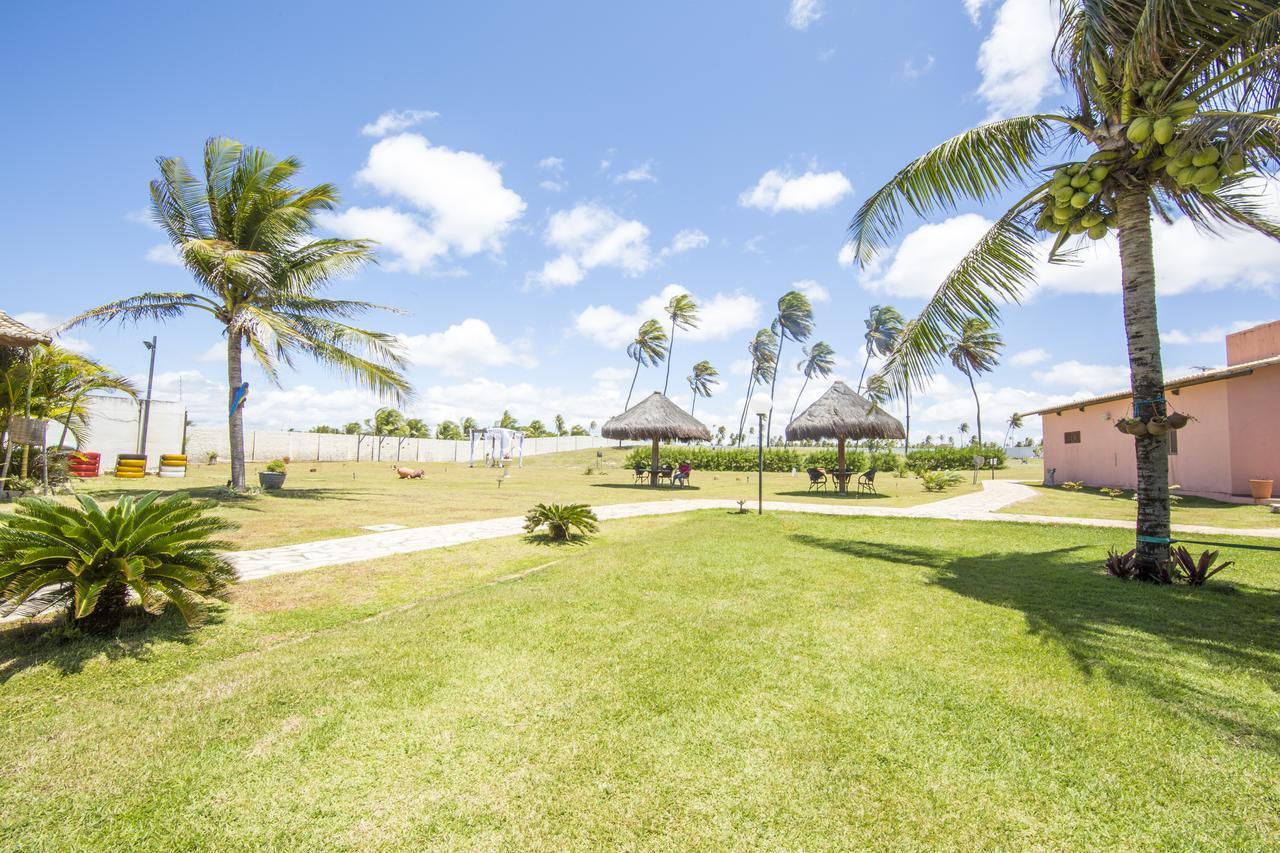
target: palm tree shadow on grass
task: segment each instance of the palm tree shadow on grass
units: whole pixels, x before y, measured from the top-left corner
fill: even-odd
[[[137,606],[130,610],[116,635],[102,639],[86,636],[69,639],[61,639],[56,632],[62,618],[15,622],[0,627],[0,685],[22,672],[43,665],[51,666],[63,675],[73,675],[80,672],[86,664],[95,659],[104,658],[109,661],[132,659],[146,661],[152,656],[152,646],[161,643],[178,643],[189,646],[195,643],[200,628],[189,628],[171,607],[158,617],[150,617]],[[210,607],[203,628],[223,622],[226,605],[216,604]]]
[[[1021,611],[1030,635],[1061,647],[1080,671],[1135,690],[1215,727],[1225,737],[1280,756],[1280,727],[1268,695],[1280,690],[1280,660],[1275,639],[1280,630],[1280,591],[1218,581],[1200,589],[1122,582],[1103,574],[1101,549],[1081,545],[1042,551],[989,553],[965,556],[925,546],[839,540],[799,535],[793,541],[858,559],[910,564],[934,571],[926,583],[989,605]],[[1174,666],[1179,658],[1190,658],[1214,671],[1246,671],[1271,687],[1245,699],[1243,688],[1231,692],[1211,684],[1197,666]]]

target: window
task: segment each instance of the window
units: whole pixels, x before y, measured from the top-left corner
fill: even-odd
[[[1064,433],[1064,444],[1081,444],[1081,431],[1069,431]]]
[[[1175,430],[1171,430],[1167,433],[1169,440],[1169,444],[1168,451],[1169,455],[1177,455],[1178,451],[1178,432]]]

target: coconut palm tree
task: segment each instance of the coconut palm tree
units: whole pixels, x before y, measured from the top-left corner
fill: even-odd
[[[671,364],[670,357],[673,349],[676,329],[689,329],[697,327],[699,317],[698,312],[698,307],[692,296],[686,293],[678,293],[671,297],[664,309],[664,313],[671,319],[671,329],[667,351],[667,366],[666,377],[664,381],[663,394],[667,394]]]
[[[798,342],[806,341],[813,330],[813,311],[809,298],[799,291],[793,290],[784,294],[778,301],[778,312],[771,326],[772,330],[778,337],[774,359],[775,366],[780,363],[782,344],[788,337]],[[770,406],[765,436],[766,440],[772,433],[771,428],[774,396],[776,389],[777,373],[776,369],[772,371],[770,394]]]
[[[472,417],[468,416],[463,418],[460,424],[460,429],[464,437],[469,437],[472,432],[478,430],[478,422]]]
[[[690,413],[696,409],[696,402],[699,397],[710,397],[712,393],[711,386],[719,384],[717,378],[718,372],[706,359],[693,365],[692,374],[687,377],[687,382],[693,393]]]
[[[1009,417],[1007,423],[1007,429],[1004,444],[1007,448],[1010,439],[1014,431],[1019,430],[1023,428],[1023,418],[1021,414],[1014,412]]]
[[[971,429],[969,424],[966,422],[962,422],[958,428],[958,432],[961,438],[961,444],[964,444],[964,439],[969,433]]]
[[[336,207],[338,190],[328,183],[301,190],[290,183],[302,166],[296,158],[281,158],[226,138],[212,138],[205,144],[202,177],[195,176],[180,157],[159,160],[160,178],[150,183],[153,217],[165,232],[198,286],[197,291],[146,293],[103,305],[73,318],[70,325],[86,322],[168,320],[196,310],[215,318],[226,340],[228,357],[228,407],[233,489],[245,489],[242,383],[242,356],[246,348],[270,380],[279,385],[279,366],[292,366],[296,357],[304,354],[385,396],[404,401],[412,395],[410,385],[399,371],[405,364],[394,336],[359,328],[346,321],[380,306],[368,302],[328,298],[321,295],[331,278],[356,271],[373,259],[372,244],[368,240],[310,239],[316,213]]]
[[[406,436],[413,438],[430,438],[432,433],[429,425],[421,419],[417,418],[407,418],[402,425]]]
[[[55,344],[37,346],[25,351],[7,348],[0,352],[0,423],[7,424],[12,416],[25,411],[30,387],[30,416],[44,420],[62,421],[63,428],[56,446],[63,446],[69,433],[81,442],[85,439],[89,413],[83,401],[90,394],[108,391],[120,392],[134,399],[138,398],[138,389],[131,381],[91,358],[74,353]]]
[[[660,364],[668,353],[668,337],[657,320],[651,319],[642,323],[635,338],[627,347],[627,356],[636,362],[636,368],[625,405],[624,410],[629,409],[629,402],[633,393],[640,367]]]
[[[790,415],[788,423],[794,420],[796,410],[810,380],[815,377],[826,378],[835,370],[835,353],[833,348],[823,341],[819,341],[807,348],[802,348],[805,358],[798,362],[797,369],[802,372],[805,378]]]
[[[743,442],[746,417],[752,394],[756,386],[771,381],[776,375],[778,340],[773,330],[768,328],[761,328],[748,345],[748,352],[751,357],[748,386],[737,435],[739,445]]]
[[[867,379],[862,395],[874,405],[882,407],[892,396],[890,385],[886,377],[877,372]]]
[[[953,365],[967,376],[975,401],[976,411],[976,434],[979,447],[983,445],[982,436],[981,405],[975,382],[975,375],[991,371],[997,365],[1000,351],[1004,344],[999,334],[993,330],[988,322],[980,318],[970,318],[962,324],[959,334],[947,338],[947,354]]]
[[[1256,188],[1258,175],[1273,173],[1280,158],[1280,51],[1276,50],[1280,19],[1273,0],[1198,0],[1194,2],[1111,0],[1064,0],[1060,5],[1060,26],[1053,59],[1069,95],[1067,109],[995,121],[961,133],[912,161],[861,206],[849,227],[853,255],[863,267],[884,250],[901,226],[905,207],[921,217],[952,210],[969,201],[990,202],[1018,186],[1021,195],[945,278],[924,309],[900,360],[913,364],[915,381],[923,381],[941,358],[943,338],[973,315],[994,323],[1001,301],[1018,299],[1036,277],[1044,236],[1051,240],[1050,261],[1062,261],[1075,246],[1117,233],[1134,414],[1145,420],[1166,412],[1156,297],[1152,214],[1166,221],[1179,214],[1210,233],[1238,227],[1280,239],[1280,226],[1269,220]],[[1144,576],[1169,559],[1168,436],[1137,436],[1137,561]]]
[[[902,332],[904,320],[901,314],[891,306],[872,305],[869,311],[868,317],[864,320],[865,330],[864,338],[866,355],[858,385],[858,393],[862,392],[864,379],[871,358],[876,355],[887,357],[892,350],[898,336]]]

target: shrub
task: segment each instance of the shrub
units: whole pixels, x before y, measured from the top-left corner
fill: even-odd
[[[961,475],[953,471],[927,471],[921,472],[920,477],[924,489],[929,492],[941,492],[960,483],[963,479]]]
[[[1102,487],[1098,491],[1113,500],[1124,495],[1124,491],[1123,490],[1107,487]]]
[[[914,471],[939,470],[971,470],[973,466],[973,456],[981,455],[988,459],[994,458],[998,460],[996,468],[1005,468],[1007,458],[1004,449],[989,444],[979,448],[972,446],[962,447],[940,446],[913,450],[907,454],[907,463]]]
[[[264,470],[273,473],[280,473],[282,474],[287,472],[287,462],[283,459],[274,459],[267,463]]]
[[[550,538],[557,541],[567,541],[574,530],[579,536],[586,537],[598,530],[598,518],[587,504],[544,504],[540,503],[527,512],[525,519],[524,530],[532,534],[545,525]]]
[[[1192,586],[1201,586],[1211,577],[1221,571],[1233,565],[1233,561],[1228,561],[1215,565],[1219,552],[1206,550],[1197,558],[1193,558],[1190,552],[1184,547],[1172,548],[1172,572],[1175,577]]]
[[[1136,549],[1132,549],[1126,553],[1122,554],[1110,548],[1104,565],[1107,573],[1118,578],[1127,580],[1133,578],[1136,573]]]
[[[171,602],[190,626],[203,621],[209,599],[221,598],[236,576],[234,568],[221,554],[230,544],[211,538],[236,526],[212,515],[181,492],[163,499],[154,491],[142,497],[125,497],[105,511],[89,496],[77,496],[78,506],[65,506],[49,499],[30,498],[19,501],[16,513],[0,527],[0,615],[36,615],[56,606],[67,606],[74,626],[88,633],[109,634],[119,627],[131,589],[148,612],[157,613]]]
[[[659,448],[660,465],[678,466],[682,460],[688,460],[695,471],[754,472],[758,466],[758,449],[753,447],[725,448],[670,445]],[[837,452],[834,447],[806,452],[789,448],[765,448],[764,453],[764,471],[769,472],[788,472],[794,469],[802,471],[809,467],[835,468],[837,464]],[[864,470],[873,466],[880,470],[893,470],[901,457],[890,451],[879,451],[869,455],[861,450],[846,449],[845,462],[846,470]],[[624,463],[626,467],[648,466],[650,462],[651,448],[637,447],[628,454]]]
[[[1080,492],[1083,488],[1083,483],[1078,481],[1068,481],[1061,484],[1062,489],[1072,492]]]
[[[207,464],[211,465],[216,464],[218,459],[218,455],[216,451],[209,451],[206,458],[207,460]]]

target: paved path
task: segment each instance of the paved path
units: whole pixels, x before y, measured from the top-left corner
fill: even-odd
[[[517,516],[401,530],[232,553],[231,558],[244,580],[445,547],[521,534],[524,517]],[[983,491],[907,508],[769,501],[764,502],[765,510],[841,516],[899,517],[992,522],[1024,522],[1122,528],[1132,528],[1132,521],[1038,516],[998,513],[1001,509],[1035,494],[1034,490],[1021,483],[1004,480],[983,481]],[[737,501],[713,499],[673,499],[660,501],[608,505],[594,508],[600,520],[669,514],[708,509],[737,509]],[[1174,525],[1177,532],[1213,535],[1255,536],[1280,539],[1280,529],[1230,529],[1200,526]]]

